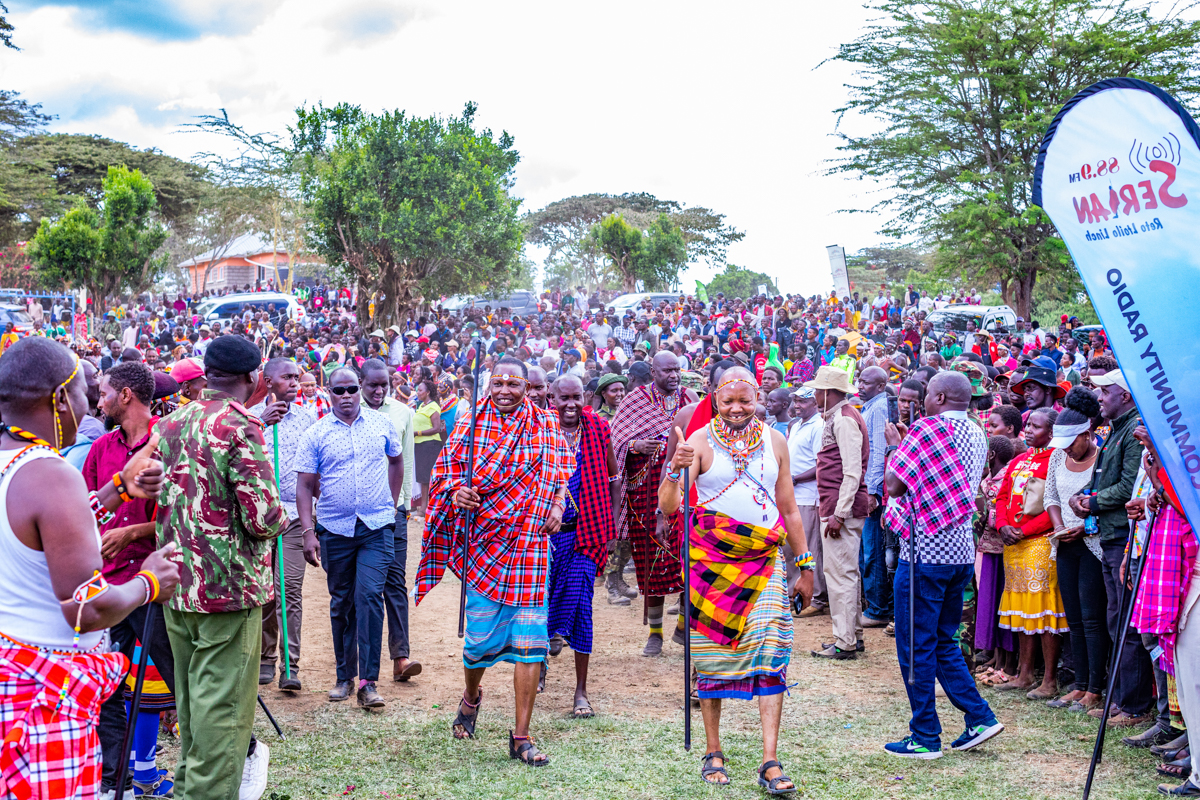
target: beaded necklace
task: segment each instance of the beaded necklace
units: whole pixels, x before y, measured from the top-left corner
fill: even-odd
[[[34,445],[46,447],[51,449],[57,451],[49,442],[28,431],[12,425],[0,426],[0,430],[6,431],[12,436],[29,442]]]
[[[714,502],[744,477],[751,483],[755,484],[753,499],[762,508],[762,518],[764,522],[768,520],[767,507],[768,503],[773,503],[772,493],[764,486],[766,453],[763,453],[760,465],[760,477],[756,480],[748,471],[752,458],[757,450],[763,449],[765,425],[755,417],[747,425],[740,429],[733,429],[719,415],[709,423],[708,432],[713,440],[729,453],[735,472],[735,478],[712,497],[702,501],[701,506]]]
[[[679,397],[677,392],[669,398],[661,394],[653,382],[648,387],[652,402],[669,415],[673,417],[679,405]]]

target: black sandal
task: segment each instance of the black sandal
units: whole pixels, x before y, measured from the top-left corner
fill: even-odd
[[[766,789],[767,793],[773,795],[783,795],[795,793],[797,790],[794,782],[790,777],[783,773],[782,766],[777,760],[773,760],[763,763],[758,770],[758,782],[760,786]],[[773,767],[777,767],[781,770],[781,775],[768,781],[765,777],[765,772]],[[787,782],[792,783],[792,787],[785,789],[778,789],[778,783]]]
[[[726,757],[722,751],[714,751],[705,755],[702,762],[701,773],[702,778],[707,784],[719,786],[729,786],[729,777],[724,765],[717,767],[712,766],[713,759],[720,759],[724,762]],[[710,781],[707,776],[718,774],[725,777],[725,781]]]
[[[543,767],[550,763],[549,757],[537,748],[530,737],[516,737],[510,729],[509,754],[511,759],[518,760],[530,767]],[[535,758],[540,755],[547,756],[540,761]]]
[[[1160,775],[1181,780],[1188,780],[1191,774],[1191,766],[1190,757],[1166,762],[1157,766],[1156,771]]]
[[[456,716],[452,724],[452,731],[455,739],[460,740],[464,738],[474,739],[474,734],[482,698],[482,689],[480,689],[475,704],[468,701],[464,693]],[[462,709],[464,705],[475,710],[471,715],[463,714]],[[457,735],[456,728],[460,728],[466,734],[465,738]]]

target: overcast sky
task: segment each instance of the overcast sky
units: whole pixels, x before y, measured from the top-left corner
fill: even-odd
[[[52,130],[101,135],[186,158],[219,144],[180,129],[195,116],[226,108],[233,119],[254,131],[283,130],[300,104],[351,102],[373,111],[398,107],[418,115],[459,113],[467,100],[479,103],[478,122],[511,133],[522,156],[515,189],[527,211],[574,194],[640,192],[718,210],[747,237],[729,250],[728,261],[776,276],[785,291],[815,292],[832,286],[825,245],[842,244],[849,252],[881,242],[882,219],[872,214],[840,214],[839,209],[870,206],[873,197],[869,183],[823,175],[826,160],[835,156],[835,109],[844,102],[849,71],[842,65],[817,66],[860,31],[870,12],[847,0],[823,3],[606,2],[600,3],[386,0],[7,0],[20,52],[0,50],[1,83],[57,116]],[[686,275],[706,281],[714,272],[703,264]]]

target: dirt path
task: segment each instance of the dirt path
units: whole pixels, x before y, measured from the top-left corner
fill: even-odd
[[[603,585],[595,587],[594,642],[589,674],[589,697],[598,714],[627,714],[671,720],[678,713],[682,692],[682,647],[667,641],[661,659],[640,656],[649,629],[642,625],[642,602],[639,597],[626,607],[608,605]],[[412,656],[423,664],[423,674],[407,683],[392,682],[385,623],[379,691],[389,704],[382,713],[452,707],[462,690],[461,641],[456,635],[459,591],[458,581],[448,570],[444,581],[416,608],[410,608],[410,639]],[[295,695],[264,686],[263,698],[280,711],[299,715],[328,702],[325,696],[336,680],[328,607],[329,599],[323,570],[310,566],[306,572],[300,677],[305,689]],[[860,687],[899,684],[892,641],[879,630],[866,631],[868,651],[880,654],[847,665],[846,680]],[[560,656],[551,659],[546,691],[538,700],[539,708],[561,707],[564,713],[569,713],[575,686],[572,652],[566,647]],[[799,682],[798,690],[804,693],[808,651],[831,632],[828,615],[796,621],[794,656],[788,681]],[[489,672],[484,683],[492,707],[512,707],[512,669],[505,664]],[[408,577],[415,575],[419,559],[421,521],[409,521]],[[830,684],[831,675],[822,674],[823,692],[844,688]]]

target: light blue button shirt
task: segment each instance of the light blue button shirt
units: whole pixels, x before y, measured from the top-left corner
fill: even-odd
[[[370,529],[378,529],[394,523],[395,509],[388,482],[388,457],[402,456],[402,442],[393,424],[387,415],[362,405],[357,418],[349,425],[338,419],[334,413],[328,413],[303,434],[296,455],[293,468],[295,472],[320,475],[320,495],[316,504],[316,518],[320,525],[334,534],[350,537],[354,535],[356,520],[361,519]]]

